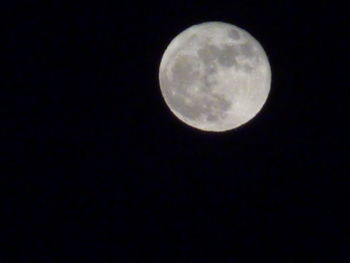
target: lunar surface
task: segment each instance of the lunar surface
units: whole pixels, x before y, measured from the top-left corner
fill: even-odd
[[[236,128],[251,120],[261,110],[267,99],[271,84],[271,71],[267,56],[261,45],[246,31],[236,26],[220,22],[207,22],[190,27],[174,38],[166,49],[160,64],[159,77],[161,92],[167,105],[178,119],[195,128],[206,131],[221,132]]]

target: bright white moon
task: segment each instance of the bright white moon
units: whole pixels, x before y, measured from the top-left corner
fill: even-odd
[[[162,58],[159,73],[161,92],[170,110],[181,120],[191,126],[201,130],[219,132],[230,130],[238,127],[249,121],[261,110],[269,94],[271,83],[271,71],[267,56],[261,45],[246,31],[236,26],[220,22],[207,22],[190,27],[174,38],[167,48]]]

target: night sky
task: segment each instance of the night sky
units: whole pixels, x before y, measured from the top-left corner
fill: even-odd
[[[348,98],[345,93],[349,88],[349,25],[346,7],[334,1],[330,3],[307,1],[133,1],[86,1],[14,1],[1,7],[1,62],[4,66],[0,78],[0,145],[0,218],[6,221],[0,225],[0,262],[67,262],[166,263],[327,262],[349,262],[350,237],[344,233],[350,230],[348,195],[350,184],[348,167],[349,163]],[[161,95],[158,80],[158,70],[163,52],[172,39],[189,26],[208,21],[220,21],[234,24],[250,32],[263,46],[269,58],[272,71],[272,84],[269,98],[258,116],[240,128],[224,133],[208,133],[186,126],[171,113]]]

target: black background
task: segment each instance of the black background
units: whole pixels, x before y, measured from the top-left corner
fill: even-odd
[[[349,26],[345,7],[334,1],[330,3],[307,1],[179,1],[158,2],[112,1],[106,2],[18,1],[2,7],[2,71],[0,92],[2,161],[1,186],[1,218],[7,220],[0,228],[0,262],[85,262],[172,262],[176,263],[223,262],[347,262],[349,250],[349,206],[346,202],[350,185],[345,163],[349,155],[345,92],[348,88]],[[254,120],[235,130],[220,134],[202,132],[189,127],[176,119],[168,109],[161,95],[158,82],[158,70],[162,54],[172,38],[191,25],[207,21],[221,21],[231,23],[244,28],[260,41],[270,59],[272,71],[272,86],[269,98],[263,109]]]

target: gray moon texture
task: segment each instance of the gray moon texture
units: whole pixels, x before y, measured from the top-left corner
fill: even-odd
[[[204,131],[221,132],[234,129],[246,123],[255,117],[262,108],[266,101],[271,88],[271,68],[266,54],[262,47],[256,39],[246,31],[236,26],[221,22],[206,22],[188,28],[175,37],[166,49],[162,58],[159,71],[159,77],[161,93],[167,105],[176,117],[188,125]]]

